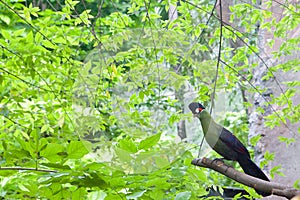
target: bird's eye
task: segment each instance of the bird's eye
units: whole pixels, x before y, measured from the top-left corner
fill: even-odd
[[[195,110],[195,113],[199,113],[199,109],[197,107]]]

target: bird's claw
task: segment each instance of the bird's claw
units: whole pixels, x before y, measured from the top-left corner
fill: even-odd
[[[216,159],[212,160],[212,163],[218,161],[222,162],[224,165],[224,158],[214,158]]]
[[[212,160],[212,165],[213,163],[213,162],[220,161],[223,165],[224,163],[225,158],[214,158],[216,159]],[[227,166],[227,167],[225,171],[226,173],[227,171],[231,166],[232,169],[232,166],[225,165]]]

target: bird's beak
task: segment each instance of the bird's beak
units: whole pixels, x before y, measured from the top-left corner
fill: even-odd
[[[193,117],[197,117],[198,114],[193,114]]]

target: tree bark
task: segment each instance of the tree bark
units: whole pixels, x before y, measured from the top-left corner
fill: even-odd
[[[294,51],[291,55],[278,58],[273,57],[272,52],[276,52],[280,51],[280,47],[285,41],[282,39],[275,38],[275,42],[272,48],[268,45],[268,41],[274,38],[274,29],[270,32],[264,29],[260,29],[258,33],[260,37],[258,42],[260,50],[259,56],[263,59],[256,57],[254,62],[258,62],[259,64],[257,68],[253,71],[253,84],[258,87],[266,89],[266,91],[263,95],[255,94],[248,94],[248,98],[254,106],[249,110],[250,116],[249,120],[250,128],[249,136],[252,137],[260,134],[262,137],[256,148],[259,152],[263,152],[267,151],[271,153],[275,153],[275,158],[268,165],[268,172],[274,167],[279,165],[283,168],[279,171],[284,172],[285,176],[275,175],[274,181],[278,182],[282,184],[291,185],[299,178],[300,170],[299,154],[300,150],[300,138],[297,130],[300,124],[290,124],[287,119],[286,125],[282,124],[272,129],[266,128],[264,124],[264,117],[272,113],[281,111],[288,105],[278,106],[274,104],[270,105],[267,101],[271,100],[272,96],[277,97],[282,94],[281,86],[284,92],[289,88],[284,86],[283,82],[287,81],[298,80],[299,82],[300,72],[295,73],[291,71],[285,72],[279,71],[273,74],[276,76],[266,81],[262,79],[266,73],[270,73],[268,68],[271,68],[280,63],[284,63],[292,59],[299,59],[299,51]],[[279,4],[286,4],[286,1],[280,0],[274,3],[269,9],[272,13],[272,17],[278,22],[284,17],[284,7]],[[290,138],[294,137],[297,141],[287,146],[284,142],[280,142],[278,138],[280,136]],[[295,38],[300,36],[300,25],[297,28],[289,32],[288,38]],[[298,92],[292,99],[293,105],[298,105],[300,102],[300,96]],[[265,113],[261,114],[256,109],[264,109]],[[266,0],[262,1],[262,5],[268,1]]]

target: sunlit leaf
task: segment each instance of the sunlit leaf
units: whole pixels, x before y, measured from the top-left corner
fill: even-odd
[[[146,149],[151,147],[155,145],[160,140],[161,134],[162,133],[158,133],[156,134],[151,136],[141,141],[139,145],[139,149]]]
[[[71,141],[67,148],[67,150],[68,158],[73,159],[77,159],[81,158],[88,153],[89,153],[88,148],[89,148],[88,143],[80,141]]]

